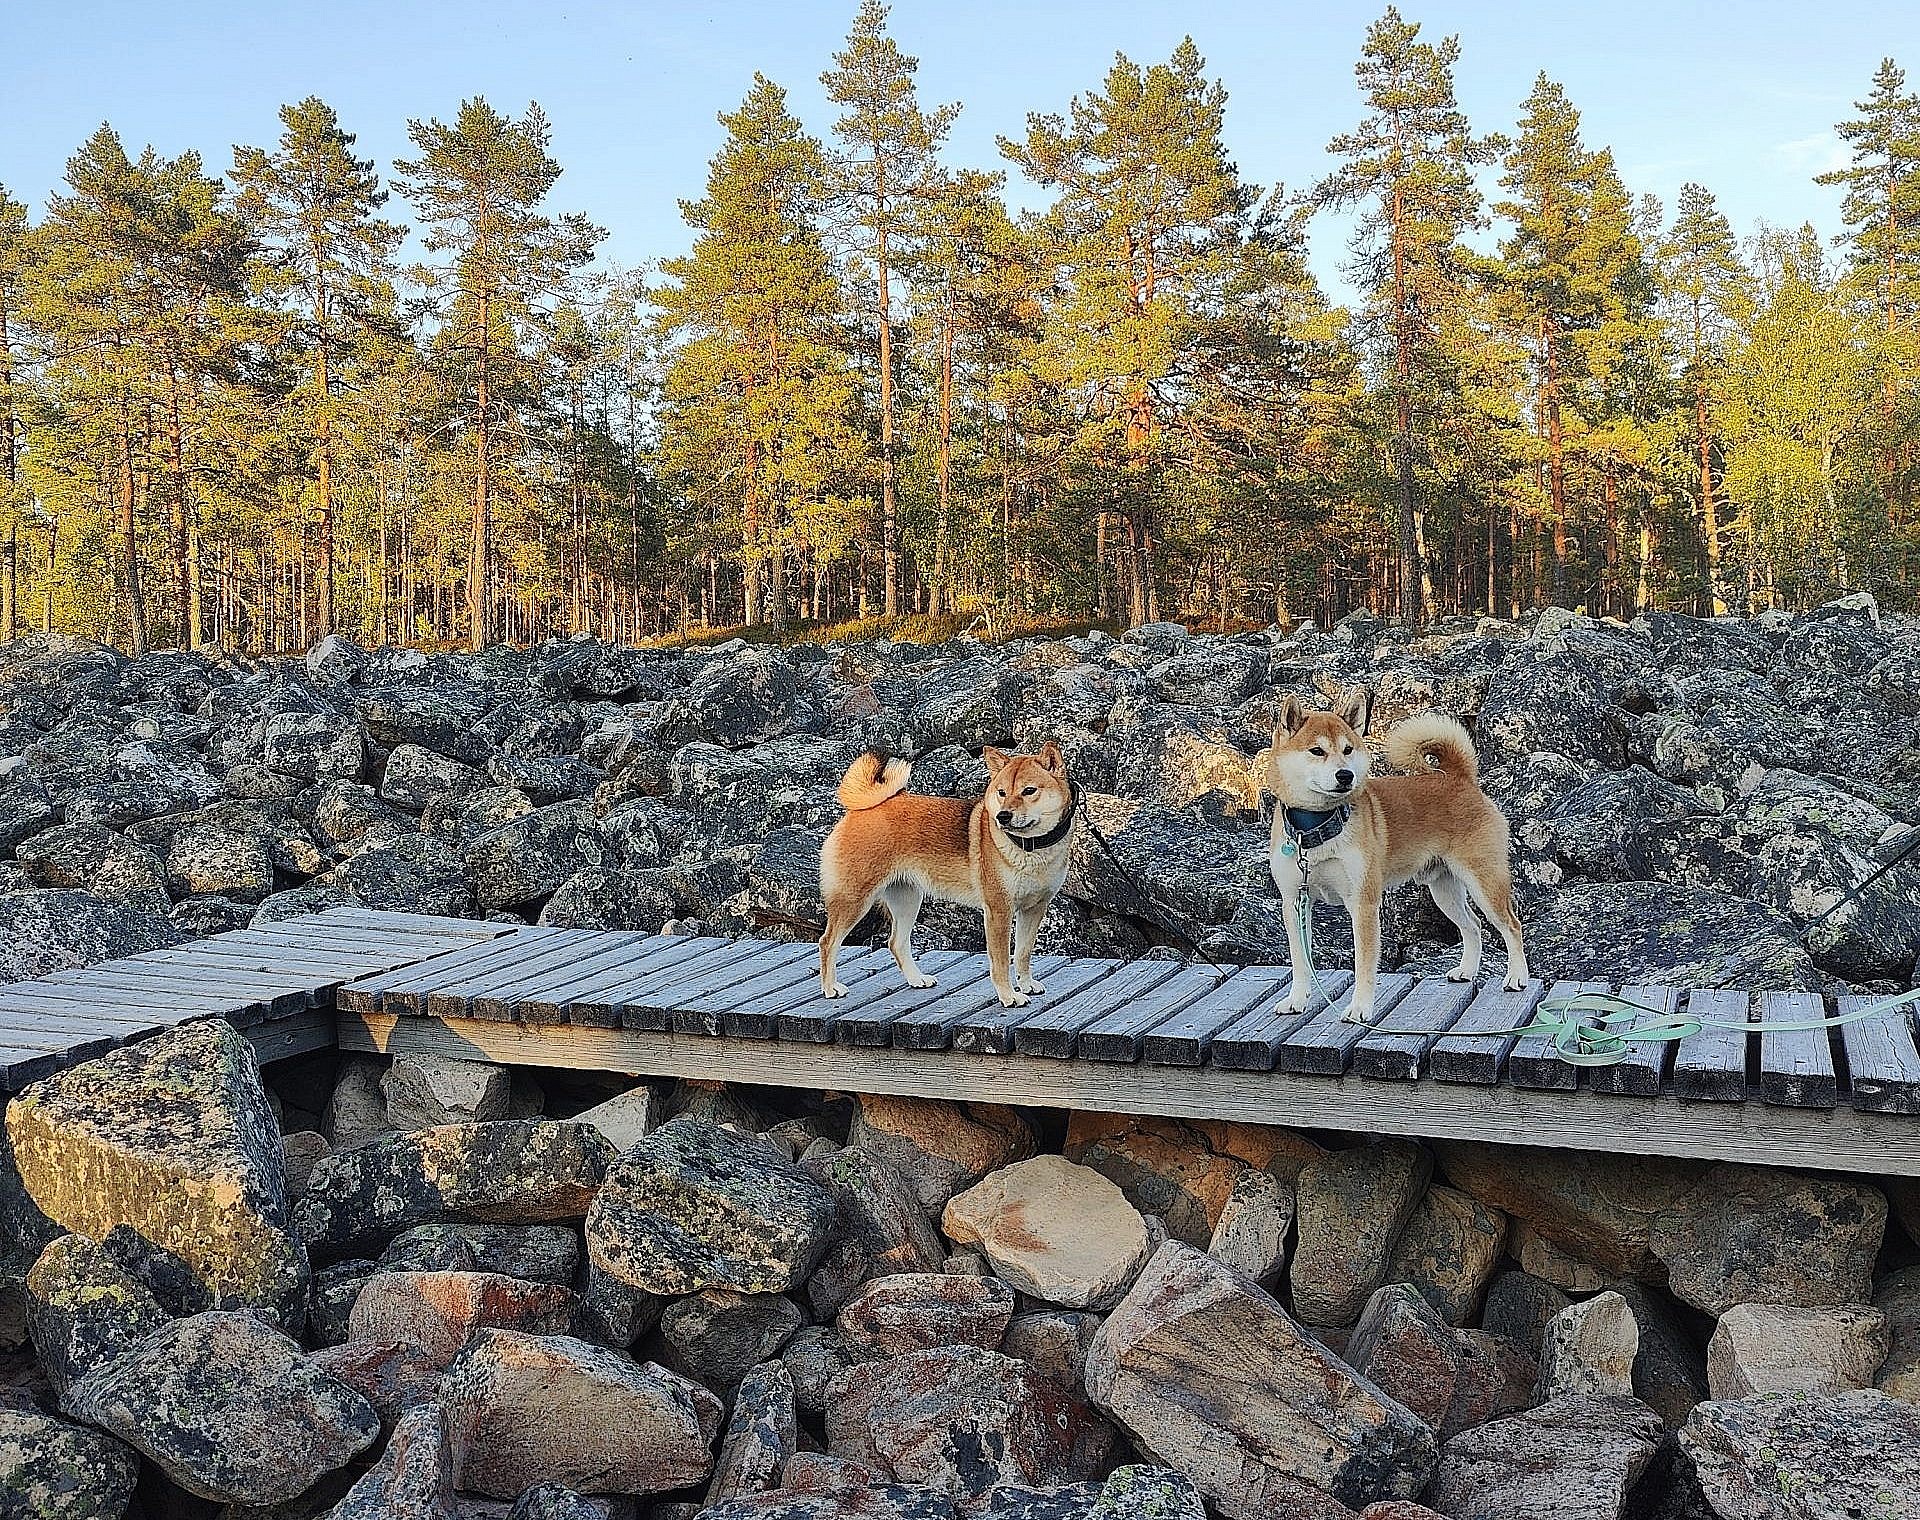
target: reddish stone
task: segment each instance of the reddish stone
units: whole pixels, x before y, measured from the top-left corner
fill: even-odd
[[[379,1272],[364,1285],[349,1316],[351,1340],[406,1341],[418,1347],[432,1366],[445,1367],[479,1328],[513,1329],[532,1334],[556,1333],[567,1329],[573,1295],[570,1290],[550,1284],[531,1283],[483,1271]]]

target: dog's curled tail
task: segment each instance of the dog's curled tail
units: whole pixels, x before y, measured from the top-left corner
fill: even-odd
[[[907,760],[887,757],[876,753],[867,753],[856,760],[846,773],[837,790],[838,801],[850,812],[868,809],[879,805],[904,790],[910,778],[911,766]]]
[[[1405,772],[1419,772],[1432,766],[1446,774],[1470,781],[1478,781],[1477,756],[1471,736],[1457,720],[1439,713],[1424,713],[1413,716],[1394,726],[1386,735],[1383,745],[1388,762],[1394,769]]]

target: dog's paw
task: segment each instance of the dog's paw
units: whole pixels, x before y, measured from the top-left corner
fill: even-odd
[[[1288,1012],[1299,1013],[1305,1012],[1311,1000],[1311,993],[1309,989],[1302,988],[1291,994],[1286,1001],[1286,1008]]]
[[[1024,992],[1016,990],[1011,992],[998,995],[1002,1006],[1009,1008],[1027,1006],[1031,1001],[1029,996]]]
[[[1031,978],[1027,978],[1023,981],[1016,983],[1017,990],[1029,994],[1035,995],[1044,994],[1045,990],[1044,985]]]
[[[849,988],[837,981],[823,988],[823,996],[830,999],[847,997]]]
[[[935,978],[924,973],[909,975],[906,979],[910,986],[923,989],[935,987],[937,983]]]
[[[1349,1007],[1343,1015],[1343,1021],[1364,1026],[1370,1025],[1374,1011],[1370,1008]]]
[[[1458,965],[1447,972],[1446,978],[1449,982],[1464,983],[1472,981],[1477,973],[1474,969],[1470,969],[1463,965]]]
[[[1510,991],[1520,991],[1526,986],[1526,979],[1516,974],[1509,974],[1503,982],[1504,989]]]

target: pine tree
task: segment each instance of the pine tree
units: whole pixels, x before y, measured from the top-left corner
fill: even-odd
[[[839,292],[817,225],[826,168],[820,146],[788,111],[783,89],[758,74],[739,110],[718,117],[729,136],[711,164],[704,198],[682,204],[683,217],[697,234],[691,253],[661,262],[666,283],[655,295],[663,333],[675,346],[663,385],[662,460],[694,511],[692,542],[711,553],[723,533],[735,536],[742,571],[743,622],[782,624],[788,612],[787,567],[798,512],[833,495],[837,476],[856,476],[862,462],[859,436],[851,427],[852,388],[838,334]]]
[[[12,640],[17,630],[19,591],[19,520],[24,503],[20,480],[19,462],[21,421],[17,399],[14,345],[19,336],[17,317],[28,226],[26,206],[8,196],[0,185],[0,513],[5,519],[4,561],[0,561],[0,641]]]
[[[847,207],[874,280],[880,440],[881,537],[884,616],[897,616],[901,609],[901,540],[897,501],[893,287],[898,262],[911,254],[910,242],[919,224],[915,205],[938,192],[941,176],[937,157],[959,108],[951,105],[923,113],[913,83],[919,60],[903,54],[886,29],[888,7],[883,0],[863,0],[843,50],[834,55],[835,68],[820,76],[829,100],[843,109],[834,129],[844,154],[833,166],[832,196]]]
[[[390,306],[390,257],[404,230],[375,216],[386,199],[373,163],[353,156],[354,135],[344,131],[331,107],[312,96],[279,110],[284,130],[274,152],[248,147],[235,148],[233,178],[243,209],[278,252],[275,269],[303,306],[300,336],[308,351],[309,384],[294,394],[304,402],[304,427],[311,438],[319,537],[317,632],[322,637],[334,630],[336,569],[335,473],[338,370],[343,352],[366,335],[378,312]]]
[[[1749,277],[1730,226],[1708,190],[1691,182],[1682,188],[1673,227],[1658,249],[1661,288],[1672,309],[1671,325],[1678,332],[1684,358],[1681,378],[1691,401],[1700,528],[1711,609],[1718,616],[1729,609],[1729,589],[1724,572],[1718,457],[1721,447],[1713,414],[1715,381],[1723,361],[1731,322],[1746,293]]]
[[[1205,76],[1205,61],[1189,37],[1163,63],[1144,68],[1119,54],[1100,91],[1073,100],[1069,116],[1031,115],[1024,143],[1000,139],[1001,152],[1056,198],[1046,214],[1044,230],[1071,285],[1052,313],[1048,340],[1063,381],[1086,397],[1081,443],[1100,491],[1127,527],[1128,616],[1137,624],[1159,618],[1160,499],[1172,450],[1179,447],[1185,408],[1181,381],[1213,299],[1229,279],[1259,190],[1242,181],[1223,144],[1226,90]]]
[[[484,648],[492,632],[490,580],[496,391],[502,367],[512,370],[523,357],[524,335],[546,302],[563,290],[571,274],[590,259],[604,232],[576,212],[551,217],[540,209],[562,171],[549,152],[551,127],[536,103],[516,122],[477,97],[464,102],[454,125],[411,119],[408,131],[419,157],[395,162],[397,190],[413,203],[428,227],[427,249],[453,255],[444,276],[453,291],[451,352],[471,361],[459,367],[471,378],[474,487],[466,585],[470,647]]]
[[[1424,569],[1418,546],[1420,510],[1416,485],[1417,423],[1445,412],[1431,392],[1448,368],[1436,345],[1435,323],[1465,281],[1461,237],[1484,222],[1473,166],[1491,161],[1497,140],[1474,137],[1455,97],[1453,72],[1461,53],[1456,36],[1434,44],[1419,41],[1421,28],[1390,6],[1369,31],[1355,72],[1370,113],[1355,130],[1334,139],[1327,149],[1345,162],[1313,192],[1316,203],[1333,208],[1367,204],[1359,229],[1355,275],[1365,291],[1375,327],[1384,330],[1393,406],[1393,471],[1402,617],[1409,625],[1420,621]]]

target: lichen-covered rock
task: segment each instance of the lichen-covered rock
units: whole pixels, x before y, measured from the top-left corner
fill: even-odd
[[[784,1365],[773,1360],[753,1368],[740,1380],[705,1498],[707,1505],[780,1487],[782,1472],[799,1447],[794,1385]]]
[[[1541,1404],[1563,1396],[1591,1394],[1626,1396],[1633,1395],[1633,1373],[1639,1345],[1639,1327],[1627,1300],[1617,1292],[1605,1292],[1564,1309],[1546,1326],[1540,1359],[1536,1397]]]
[[[932,1272],[939,1270],[946,1254],[944,1245],[908,1179],[873,1151],[845,1146],[829,1154],[801,1161],[802,1168],[827,1188],[835,1203],[834,1241],[807,1283],[807,1300],[818,1317],[831,1316],[868,1278],[896,1273]]]
[[[673,1119],[632,1147],[610,1171],[587,1219],[588,1258],[612,1276],[650,1293],[677,1296],[710,1287],[732,1287],[747,1292],[781,1293],[805,1280],[829,1244],[835,1216],[834,1200],[813,1176],[778,1158],[763,1141],[697,1119]]]
[[[315,1249],[336,1255],[383,1243],[396,1233],[420,1224],[459,1221],[521,1224],[580,1218],[586,1214],[613,1158],[611,1149],[595,1130],[573,1123],[536,1120],[503,1120],[380,1137],[321,1159],[310,1174],[307,1191],[295,1207],[295,1221],[303,1238]]]
[[[580,1258],[580,1240],[576,1230],[566,1224],[506,1225],[448,1223],[417,1226],[396,1236],[379,1258],[379,1266],[388,1271],[483,1271],[529,1282],[568,1285],[574,1281]]]
[[[137,1459],[125,1445],[98,1431],[72,1425],[29,1409],[0,1407],[0,1514],[11,1520],[120,1520],[132,1498],[139,1472]]]
[[[1017,1303],[1013,1289],[998,1279],[939,1273],[893,1274],[871,1280],[841,1308],[835,1322],[846,1344],[863,1357],[880,1358],[943,1345],[967,1344],[991,1351],[1000,1348]]]
[[[606,853],[591,806],[572,800],[536,810],[475,837],[464,847],[463,856],[476,901],[485,909],[516,907],[549,896],[579,871],[602,864]]]
[[[1118,1301],[1137,1274],[1149,1251],[1145,1223],[1117,1186],[1098,1173],[1048,1153],[1001,1168],[948,1202],[943,1217],[943,1231],[958,1245],[978,1245],[999,1277],[1032,1297],[1067,1308],[1103,1309]]]
[[[1201,1494],[1190,1479],[1173,1469],[1137,1464],[1117,1468],[1104,1482],[1089,1514],[1089,1520],[1206,1520]]]
[[[1487,1291],[1482,1319],[1482,1328],[1520,1347],[1530,1356],[1537,1355],[1548,1323],[1573,1301],[1557,1286],[1521,1269],[1510,1267],[1497,1272]]]
[[[1739,1303],[1815,1306],[1865,1303],[1871,1298],[1873,1271],[1888,1217],[1885,1194],[1869,1185],[1754,1166],[1720,1165],[1707,1172],[1693,1188],[1656,1219],[1650,1238],[1652,1249],[1666,1265],[1673,1293],[1695,1307],[1717,1316]]]
[[[1343,1327],[1357,1320],[1369,1297],[1385,1281],[1396,1244],[1425,1192],[1433,1161],[1425,1148],[1407,1141],[1391,1140],[1331,1153],[1304,1166],[1295,1181],[1296,1245],[1288,1274],[1296,1313],[1307,1323]]]
[[[1677,1430],[1693,1407],[1709,1395],[1704,1352],[1679,1308],[1664,1292],[1635,1283],[1621,1282],[1616,1289],[1630,1308],[1637,1328],[1638,1346],[1632,1366],[1632,1393],[1659,1414],[1668,1431]]]
[[[381,774],[379,797],[407,811],[419,812],[436,799],[465,796],[485,786],[488,779],[484,773],[465,763],[413,744],[401,744],[390,751]]]
[[[100,961],[126,957],[179,944],[184,936],[165,918],[146,909],[104,899],[90,892],[70,889],[14,890],[0,895],[0,983],[20,982]]]
[[[98,1366],[68,1392],[72,1413],[133,1446],[188,1492],[221,1502],[270,1506],[294,1498],[371,1446],[380,1434],[379,1416],[364,1398],[311,1363],[296,1344],[250,1311],[215,1311],[170,1323],[130,1353]]]
[[[81,1235],[65,1234],[48,1245],[26,1275],[27,1327],[42,1368],[56,1394],[63,1396],[71,1386],[97,1364],[126,1353],[168,1323],[168,1316],[153,1294],[99,1244]]]
[[[1831,1393],[1870,1387],[1889,1350],[1891,1339],[1886,1315],[1877,1309],[1857,1306],[1818,1308],[1750,1303],[1733,1306],[1720,1318],[1708,1347],[1707,1372],[1712,1398],[1726,1400],[1773,1392]]]
[[[1038,1375],[1071,1387],[1083,1386],[1087,1353],[1103,1321],[1097,1314],[1060,1310],[1043,1310],[1016,1315],[1010,1322],[998,1348],[1008,1355],[1028,1363]]]
[[[458,1487],[506,1499],[540,1483],[555,1483],[583,1493],[650,1494],[705,1482],[712,1468],[711,1444],[720,1431],[723,1406],[709,1391],[664,1369],[566,1336],[535,1337],[499,1329],[477,1334],[447,1371],[442,1387],[459,1460]]]
[[[1457,1336],[1411,1283],[1386,1284],[1372,1295],[1344,1350],[1343,1360],[1384,1394],[1403,1405],[1437,1431],[1442,1426],[1455,1397],[1461,1354]]]
[[[942,1491],[968,1506],[1002,1483],[1035,1486],[1080,1481],[1103,1469],[1112,1449],[1112,1431],[1076,1392],[1035,1377],[1025,1365],[1003,1355],[969,1346],[946,1346],[854,1366],[834,1381],[826,1412],[829,1453],[863,1460],[897,1481]]]
[[[287,776],[308,780],[329,777],[352,781],[358,777],[365,758],[364,736],[357,722],[336,713],[280,712],[267,717],[262,728],[262,761],[269,770]]]
[[[1699,1404],[1679,1434],[1680,1445],[1693,1464],[1702,1490],[1717,1515],[1735,1520],[1920,1520],[1920,1408],[1872,1389],[1824,1395],[1785,1393]]]
[[[1270,1291],[1278,1286],[1285,1274],[1289,1236],[1294,1216],[1294,1195],[1292,1185],[1269,1172],[1247,1169],[1236,1180],[1206,1246],[1209,1253]]]
[[[28,1194],[49,1219],[96,1240],[125,1224],[190,1265],[218,1304],[252,1306],[295,1329],[304,1318],[307,1257],[290,1228],[280,1138],[249,1041],[221,1019],[187,1025],[80,1065],[26,1089],[8,1106],[6,1120],[16,1166]]]
[[[366,1281],[351,1311],[348,1330],[353,1341],[404,1341],[417,1347],[430,1365],[445,1367],[474,1333],[481,1328],[513,1329],[531,1334],[557,1333],[569,1328],[572,1292],[556,1284],[527,1282],[485,1271],[380,1271]]]
[[[1462,1432],[1446,1442],[1426,1501],[1444,1514],[1488,1520],[1620,1520],[1628,1493],[1656,1454],[1660,1426],[1657,1415],[1630,1397],[1579,1395],[1559,1398],[1538,1408]]]
[[[1531,1408],[1538,1371],[1535,1358],[1512,1342],[1481,1330],[1457,1329],[1453,1331],[1457,1356],[1454,1394],[1438,1430],[1442,1442],[1461,1432]]]
[[[1439,1163],[1451,1183],[1484,1203],[1528,1224],[1544,1238],[1614,1276],[1654,1280],[1660,1271],[1649,1242],[1655,1220],[1675,1205],[1697,1181],[1701,1168],[1666,1160],[1547,1148],[1502,1146],[1444,1140],[1435,1144]]]
[[[1894,1396],[1920,1404],[1920,1266],[1903,1268],[1889,1274],[1876,1285],[1873,1303],[1887,1318],[1890,1349],[1875,1378],[1875,1386]]]
[[[425,1403],[409,1411],[398,1423],[379,1462],[353,1486],[331,1515],[330,1520],[462,1520],[453,1482],[454,1463],[445,1411],[438,1403]]]
[[[1412,1213],[1394,1249],[1387,1271],[1388,1281],[1413,1283],[1448,1324],[1462,1326],[1472,1322],[1502,1257],[1508,1231],[1506,1215],[1455,1189],[1436,1183],[1429,1187]]]
[[[989,1105],[961,1105],[918,1098],[864,1094],[860,1096],[847,1144],[879,1156],[908,1178],[923,1207],[936,1216],[952,1196],[994,1170],[1033,1155],[1036,1142],[1029,1126],[1016,1110]]]
[[[1203,1249],[1207,1247],[1247,1164],[1232,1157],[1215,1155],[1200,1134],[1176,1120],[1140,1115],[1117,1115],[1077,1112],[1071,1116],[1064,1152],[1068,1159],[1095,1170],[1116,1184],[1138,1211],[1162,1218],[1171,1237]]]
[[[35,883],[52,888],[75,888],[149,912],[166,913],[169,907],[165,864],[159,855],[116,831],[93,823],[70,822],[43,831],[18,845],[14,855]]]
[[[1820,977],[1793,921],[1764,904],[1733,895],[1721,888],[1660,881],[1599,882],[1573,881],[1560,886],[1529,911],[1526,925],[1529,962],[1537,974],[1551,978],[1596,978],[1617,983],[1740,988],[1815,989]]]
[[[712,1387],[727,1388],[737,1383],[749,1370],[775,1356],[807,1319],[793,1299],[773,1293],[749,1293],[717,1288],[702,1291],[664,1306],[659,1319],[659,1333],[675,1369]]]
[[[1203,1254],[1171,1240],[1161,1248],[1093,1341],[1085,1376],[1089,1397],[1128,1431],[1142,1452],[1189,1475],[1214,1507],[1231,1520],[1259,1520],[1327,1494],[1344,1504],[1386,1495],[1413,1497],[1424,1485],[1436,1459],[1433,1433],[1415,1415],[1335,1360],[1252,1283]]]
[[[398,1055],[380,1079],[388,1121],[400,1129],[432,1128],[452,1124],[484,1122],[508,1117],[512,1075],[505,1066],[425,1055]]]
[[[391,1432],[407,1411],[437,1399],[443,1366],[432,1362],[414,1343],[402,1341],[362,1341],[322,1347],[309,1354],[312,1364],[360,1394],[377,1411],[383,1428]]]
[[[180,826],[173,834],[166,855],[167,886],[175,897],[215,893],[243,902],[260,902],[273,892],[277,881],[272,837],[259,823],[236,814],[208,810]]]

